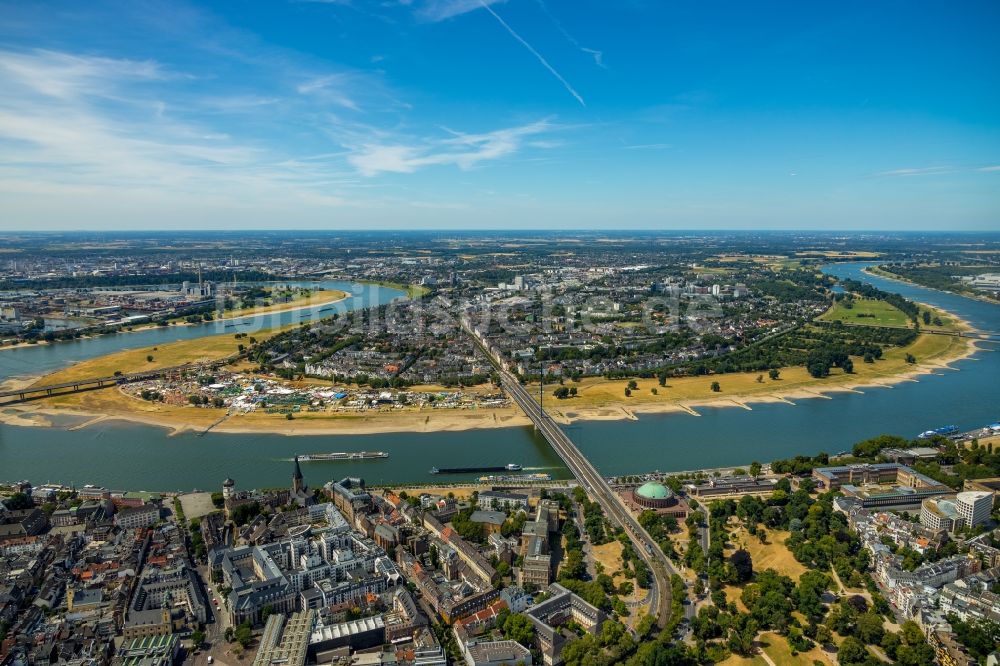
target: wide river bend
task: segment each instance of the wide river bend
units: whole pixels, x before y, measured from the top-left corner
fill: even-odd
[[[170,437],[165,429],[109,420],[75,431],[67,430],[83,419],[60,417],[53,428],[0,425],[0,480],[26,479],[74,484],[95,483],[118,489],[174,490],[217,489],[228,475],[242,488],[286,485],[290,479],[293,454],[333,451],[382,450],[391,453],[388,460],[303,464],[307,484],[318,485],[348,475],[362,476],[372,484],[468,480],[476,475],[436,477],[428,473],[429,467],[498,465],[516,461],[530,471],[547,471],[558,479],[569,475],[549,446],[529,426],[459,432],[289,437],[276,434],[184,434]],[[866,388],[862,393],[832,393],[829,398],[798,400],[796,405],[752,402],[752,411],[735,408],[698,408],[699,416],[677,413],[642,415],[638,420],[577,422],[566,431],[601,471],[607,475],[653,471],[678,471],[767,461],[799,454],[840,451],[865,438],[886,432],[911,437],[923,430],[953,423],[967,430],[1000,420],[1000,346],[988,342],[976,355],[953,364],[954,371],[944,370],[887,388]],[[222,332],[215,323],[202,326],[172,327],[57,344],[0,351],[0,379],[53,370],[73,362],[119,350]],[[861,262],[824,267],[828,274],[857,279],[952,312],[981,330],[1000,331],[1000,306],[868,275]],[[326,282],[325,287],[347,291],[352,296],[338,307],[342,311],[384,303],[403,296],[398,290],[340,282]],[[292,322],[289,313],[271,316],[268,326]],[[236,322],[245,331],[262,324],[258,322]],[[310,308],[305,317],[328,316]]]

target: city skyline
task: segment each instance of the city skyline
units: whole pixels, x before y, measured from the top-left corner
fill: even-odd
[[[698,8],[509,0],[447,0],[374,4],[344,0],[250,5],[131,3],[5,5],[0,15],[0,84],[8,92],[0,102],[1,231],[160,229],[677,229],[996,230],[1000,168],[999,93],[991,83],[1000,50],[990,39],[998,8],[986,2],[950,9],[931,5],[838,5],[835,10],[780,3],[717,14]]]

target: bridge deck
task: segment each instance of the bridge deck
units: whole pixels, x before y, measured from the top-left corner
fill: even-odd
[[[45,385],[38,385],[0,392],[0,399],[9,398],[18,398],[3,404],[9,404],[27,399],[28,396],[34,396],[40,394],[51,394],[56,392],[69,393],[97,388],[110,387],[118,384],[129,383],[159,377],[188,369],[205,366],[197,364],[183,364],[183,365],[167,367],[143,372],[92,378],[87,378],[79,380]],[[225,361],[215,361],[207,365],[212,366],[223,363]]]
[[[607,481],[581,452],[550,415],[546,413],[514,376],[504,369],[501,363],[472,331],[463,326],[465,331],[487,356],[500,373],[503,387],[533,423],[585,489],[602,508],[607,519],[623,528],[635,547],[637,553],[649,566],[653,581],[648,598],[651,613],[655,615],[662,627],[669,619],[671,610],[671,590],[669,574],[674,570],[659,546],[617,498]]]
[[[46,385],[26,387],[22,389],[0,392],[0,398],[23,395],[31,393],[46,392],[66,388],[75,388],[81,386],[87,386],[93,384],[116,383],[119,378],[112,376],[113,377],[94,378],[77,381]]]

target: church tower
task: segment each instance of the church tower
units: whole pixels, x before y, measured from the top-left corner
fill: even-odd
[[[294,471],[292,479],[292,488],[291,488],[293,497],[300,495],[303,491],[303,478],[297,454],[294,459]]]

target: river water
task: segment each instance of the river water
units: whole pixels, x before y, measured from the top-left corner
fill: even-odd
[[[219,320],[196,325],[182,325],[159,327],[49,344],[32,345],[13,349],[0,349],[0,381],[19,376],[31,376],[53,371],[73,363],[123,350],[152,346],[218,334],[246,332],[251,335],[257,331],[289,324],[320,319],[338,313],[342,314],[370,306],[381,305],[406,296],[403,291],[377,285],[328,280],[307,282],[283,282],[282,285],[343,291],[348,295],[346,299],[329,306],[317,306],[264,315]]]
[[[289,437],[276,434],[241,435],[217,433],[170,436],[161,428],[108,421],[76,431],[66,429],[80,420],[65,417],[53,428],[30,428],[0,425],[0,480],[27,478],[34,482],[97,483],[119,489],[180,490],[219,488],[224,477],[232,476],[241,488],[284,485],[290,481],[293,454],[333,451],[382,450],[391,453],[388,460],[302,464],[307,483],[319,485],[335,477],[358,475],[373,483],[393,483],[466,480],[476,475],[436,477],[428,473],[429,467],[520,464],[528,471],[545,471],[560,479],[569,475],[549,446],[528,427],[477,430],[461,432]],[[699,416],[677,413],[643,416],[637,421],[580,421],[566,431],[602,472],[609,475],[657,470],[674,471],[762,462],[798,454],[835,453],[864,438],[888,432],[910,437],[921,431],[951,423],[968,430],[1000,419],[1000,356],[997,344],[986,344],[977,355],[954,364],[956,371],[945,370],[888,388],[864,388],[864,394],[838,393],[827,399],[798,400],[795,406],[779,403],[756,403],[751,411],[735,408],[698,408]],[[42,347],[0,351],[0,378],[58,368],[70,362],[121,349],[167,342],[180,336],[195,337],[203,327],[177,327]],[[824,269],[832,275],[862,280],[954,313],[981,330],[1000,331],[1000,306],[863,274],[864,264],[837,264]],[[399,292],[341,283],[327,283],[355,295],[343,308],[382,303],[400,296]]]

